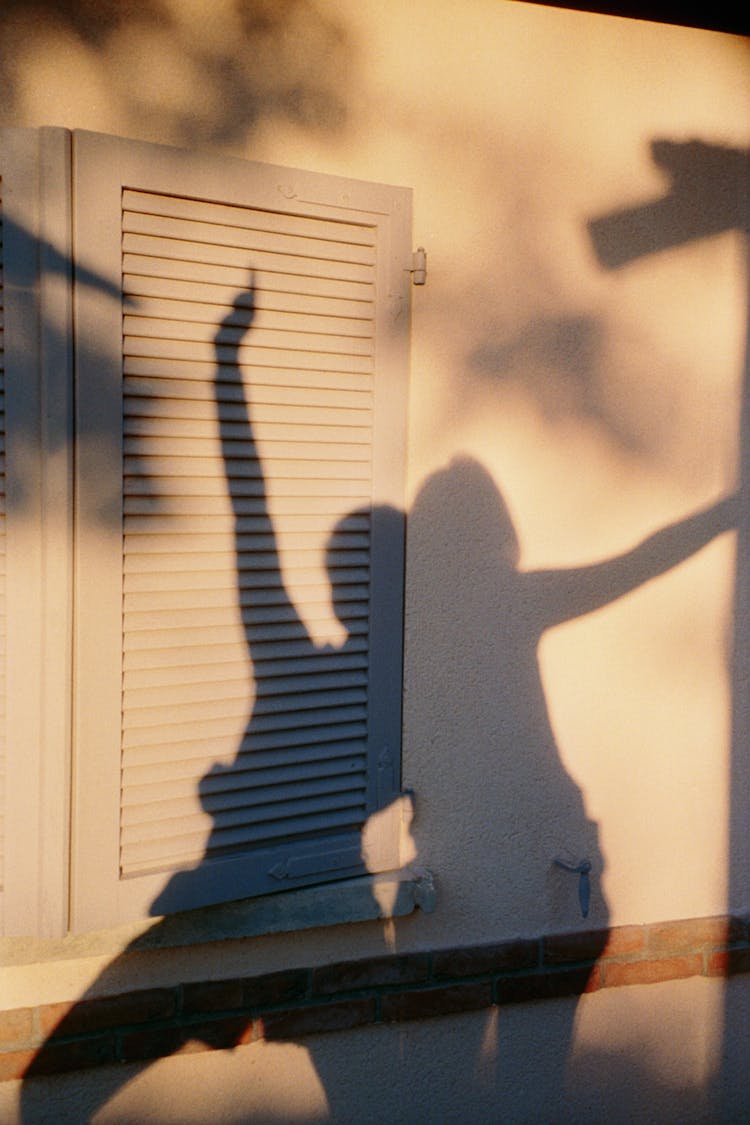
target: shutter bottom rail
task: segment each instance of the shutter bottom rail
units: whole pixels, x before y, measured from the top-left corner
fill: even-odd
[[[317,1033],[392,1022],[430,1018],[510,1004],[577,996],[607,988],[699,977],[726,977],[750,971],[750,917],[719,916],[515,939],[496,943],[387,955],[311,968],[295,968],[258,976],[196,982],[0,1012],[0,1080],[24,1079],[111,1064],[143,1062],[183,1051],[222,1049],[268,1040],[292,1041]]]

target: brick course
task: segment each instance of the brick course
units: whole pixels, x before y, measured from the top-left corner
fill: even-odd
[[[750,972],[750,927],[747,919],[729,916],[673,921],[552,935],[433,951],[387,955],[306,969],[295,968],[260,976],[184,983],[170,988],[137,989],[123,994],[0,1012],[0,1080],[89,1068],[104,1064],[151,1059],[182,1051],[229,1048],[263,1039],[295,1040],[316,1033],[394,1021],[418,1020],[503,1005],[576,996],[602,988],[643,985],[701,975],[716,977]]]

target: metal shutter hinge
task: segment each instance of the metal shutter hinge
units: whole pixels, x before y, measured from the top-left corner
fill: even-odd
[[[424,247],[420,247],[412,254],[412,267],[410,271],[412,278],[413,285],[424,285],[426,282],[426,253]]]

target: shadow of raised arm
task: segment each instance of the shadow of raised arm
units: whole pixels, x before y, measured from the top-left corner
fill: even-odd
[[[309,640],[307,632],[285,588],[276,532],[269,510],[267,484],[252,422],[240,364],[240,350],[256,318],[256,291],[251,270],[248,288],[237,292],[230,311],[219,324],[214,338],[215,364],[214,386],[218,428],[226,482],[233,513],[237,579],[241,614],[247,645],[252,659],[254,646],[263,639],[262,621],[263,613],[258,594],[249,583],[246,589],[242,578],[247,558],[252,552],[254,566],[266,572],[268,583],[274,587],[274,601],[278,614],[301,639]]]
[[[635,547],[622,554],[595,564],[575,568],[531,571],[521,575],[522,595],[538,614],[541,627],[545,629],[599,609],[668,571],[700,550],[720,534],[737,526],[739,499],[736,493],[702,510],[652,534]]]

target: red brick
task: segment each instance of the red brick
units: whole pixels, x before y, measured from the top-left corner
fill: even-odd
[[[533,973],[527,973],[499,977],[495,983],[496,1002],[502,1005],[573,996],[595,991],[601,986],[601,977],[599,967],[595,965],[563,969],[543,970]]]
[[[13,1080],[22,1079],[37,1053],[33,1050],[25,1050],[0,1053],[0,1082]]]
[[[645,927],[638,925],[628,925],[626,926],[614,927],[609,930],[605,947],[601,955],[602,958],[609,958],[635,954],[642,952],[645,946],[646,938]]]
[[[244,1004],[244,994],[243,981],[235,980],[195,982],[182,985],[182,1011],[189,1014],[216,1011],[224,1011],[241,1008]]]
[[[729,916],[714,917],[671,921],[652,924],[647,927],[649,951],[678,953],[697,949],[707,946],[719,946],[743,939],[744,927],[740,920]]]
[[[253,1019],[246,1015],[240,1016],[229,1016],[183,1025],[183,1043],[199,1043],[207,1049],[225,1049],[248,1043],[253,1039]]]
[[[266,1013],[256,1021],[255,1029],[258,1036],[270,1040],[293,1040],[310,1034],[347,1029],[375,1022],[375,999],[365,998],[289,1009]]]
[[[128,1062],[163,1057],[180,1052],[231,1048],[252,1041],[252,1019],[242,1014],[198,1021],[160,1027],[144,1028],[123,1033],[120,1038],[120,1053],[122,1060]]]
[[[438,951],[433,955],[433,973],[436,978],[449,978],[484,975],[492,973],[520,970],[537,966],[539,962],[539,941],[523,939],[494,944]]]
[[[639,926],[623,926],[610,930],[602,929],[547,936],[543,940],[543,962],[548,965],[569,964],[580,962],[592,962],[604,957],[620,956],[640,952],[644,948],[645,940],[644,929]]]
[[[119,1055],[122,1061],[129,1062],[168,1056],[178,1051],[183,1046],[185,1039],[183,1028],[175,1024],[168,1027],[152,1028],[144,1028],[124,1033],[119,1037]]]
[[[604,969],[604,987],[613,987],[634,984],[647,984],[670,980],[685,978],[701,974],[703,965],[700,953],[676,957],[607,963]]]
[[[67,1042],[51,1041],[43,1045],[32,1057],[24,1071],[24,1077],[30,1078],[36,1076],[90,1068],[115,1061],[114,1036],[110,1033]]]
[[[710,953],[707,959],[706,973],[710,976],[728,976],[750,972],[750,949],[721,950]]]
[[[305,969],[298,970],[286,970],[254,978],[248,978],[243,981],[243,1007],[256,1009],[279,1004],[303,997],[307,992],[309,976],[309,971]]]
[[[385,995],[382,999],[382,1018],[387,1021],[413,1020],[441,1016],[466,1011],[479,1010],[492,1005],[492,990],[491,981],[455,984],[390,994]]]
[[[417,983],[427,980],[429,967],[428,955],[424,954],[408,954],[400,956],[383,957],[324,966],[314,970],[312,980],[313,993],[326,994],[354,991],[381,986]]]
[[[31,1039],[33,1031],[33,1010],[29,1008],[19,1008],[0,1013],[0,1046],[20,1046],[26,1043]]]
[[[71,1036],[104,1029],[150,1022],[157,1019],[169,1019],[175,1014],[176,1004],[175,991],[166,988],[134,991],[130,993],[73,1002],[47,1005],[40,1009],[40,1021],[42,1033],[46,1036]]]

